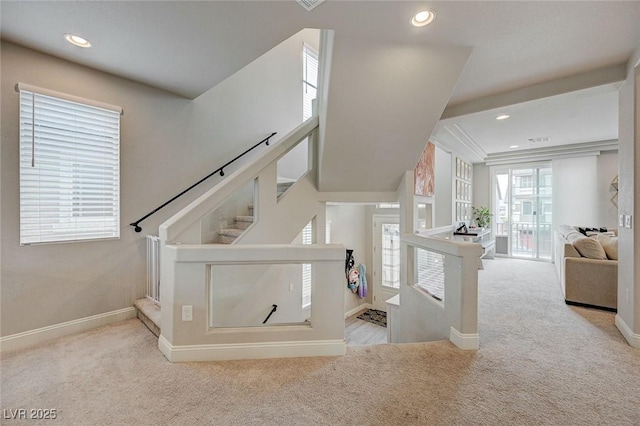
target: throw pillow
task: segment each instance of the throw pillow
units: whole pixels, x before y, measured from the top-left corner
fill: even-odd
[[[592,259],[607,260],[607,256],[601,244],[597,240],[590,238],[582,238],[572,242],[575,248],[581,256]]]
[[[612,237],[616,236],[614,232],[612,231],[600,231],[602,232],[587,231],[586,234],[589,237],[593,237],[599,235],[603,235],[612,236]]]
[[[615,236],[611,236],[604,234],[600,234],[596,236],[597,240],[603,248],[605,252],[608,259],[613,260],[618,260],[618,238]]]

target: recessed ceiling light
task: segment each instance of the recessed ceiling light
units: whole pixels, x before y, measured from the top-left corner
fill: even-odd
[[[510,149],[514,149],[519,147],[519,145],[513,145],[509,146]]]
[[[499,120],[504,120],[510,118],[510,115],[506,114],[503,114],[498,116],[494,119]]]
[[[68,42],[76,46],[87,48],[91,46],[91,43],[86,39],[80,36],[72,34],[65,34],[64,37]]]
[[[425,10],[419,12],[413,17],[411,21],[414,26],[419,27],[425,26],[432,22],[435,18],[435,13],[431,10]]]

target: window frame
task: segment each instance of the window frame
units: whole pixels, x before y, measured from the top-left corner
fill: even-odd
[[[118,239],[120,234],[120,140],[122,107],[112,105],[25,84],[19,82],[15,87],[19,94],[19,149],[20,245],[47,244]]]

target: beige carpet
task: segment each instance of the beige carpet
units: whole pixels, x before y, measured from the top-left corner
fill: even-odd
[[[57,408],[58,420],[23,424],[98,425],[243,425],[247,424],[298,425],[404,425],[408,424],[563,425],[640,425],[640,351],[629,347],[614,326],[614,313],[565,306],[552,264],[500,259],[484,262],[486,270],[480,272],[480,325],[481,347],[478,351],[460,351],[448,342],[351,347],[345,357],[177,364],[168,363],[156,348],[157,339],[136,319],[123,322],[1,357],[1,409],[30,408]],[[3,425],[22,422],[2,419]]]

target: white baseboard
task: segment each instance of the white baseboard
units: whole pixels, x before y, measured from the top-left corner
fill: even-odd
[[[170,362],[191,362],[254,359],[324,356],[341,356],[346,354],[347,346],[344,340],[307,341],[295,342],[277,342],[234,344],[213,344],[195,345],[173,346],[161,335],[158,342],[158,348]]]
[[[79,319],[53,325],[37,329],[19,333],[0,338],[0,352],[12,351],[26,348],[53,339],[85,331],[105,325],[136,317],[136,309],[132,307],[122,309]]]
[[[461,333],[453,327],[450,327],[450,341],[455,344],[459,348],[465,350],[474,350],[479,349],[479,336],[477,333],[473,334],[465,334]]]
[[[615,317],[615,324],[629,344],[631,346],[635,348],[640,349],[640,334],[635,334],[618,313]]]
[[[372,305],[368,303],[364,303],[350,310],[345,313],[345,318],[347,318],[354,315],[359,312],[366,309],[371,309]]]

